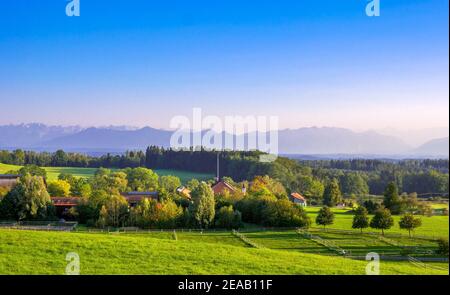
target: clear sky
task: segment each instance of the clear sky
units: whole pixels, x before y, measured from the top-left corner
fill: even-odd
[[[69,18],[65,14],[66,0],[12,1],[0,0],[0,124],[38,122],[49,124],[93,126],[108,125],[126,125],[168,128],[170,120],[174,115],[192,115],[192,107],[201,107],[206,115],[278,115],[282,128],[317,126],[347,127],[356,130],[387,127],[404,129],[448,126],[449,64],[448,0],[381,0],[381,16],[369,18],[365,13],[366,0],[171,0],[81,0],[81,16]]]

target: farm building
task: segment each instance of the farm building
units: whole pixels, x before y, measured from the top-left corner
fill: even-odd
[[[55,206],[57,215],[59,217],[64,217],[70,209],[77,206],[80,202],[81,198],[79,197],[51,197],[52,204]],[[158,201],[159,197],[157,192],[130,192],[126,193],[121,194],[127,201],[130,207],[134,207],[138,205],[144,198],[156,200]]]
[[[55,206],[56,211],[56,215],[59,217],[65,217],[70,209],[78,205],[80,198],[78,197],[51,197],[52,204]]]
[[[191,194],[190,196],[191,191],[187,188],[183,186],[182,186],[178,188],[177,189],[177,193],[186,198],[190,200],[191,198]]]
[[[136,206],[144,199],[152,199],[158,201],[159,201],[159,197],[158,192],[154,191],[150,192],[131,192],[123,193],[122,195],[127,201],[131,207],[135,207]]]
[[[298,204],[304,207],[308,206],[307,205],[307,202],[305,197],[304,197],[298,193],[295,192],[290,194],[289,198],[293,203]]]
[[[236,191],[236,188],[232,186],[226,182],[222,180],[220,181],[219,181],[211,187],[215,195],[218,195],[224,193],[226,190],[228,193],[232,193]]]
[[[12,174],[0,174],[0,187],[4,187],[9,188],[13,187],[18,181],[20,177],[20,175]]]

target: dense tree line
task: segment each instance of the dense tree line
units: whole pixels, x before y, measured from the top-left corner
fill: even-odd
[[[259,175],[267,175],[280,181],[286,188],[288,192],[298,191],[315,203],[322,203],[326,189],[331,183],[337,181],[341,195],[345,197],[371,195],[382,195],[387,185],[391,182],[395,182],[400,192],[424,194],[429,193],[448,194],[449,188],[448,160],[413,160],[391,161],[357,159],[353,160],[334,160],[300,161],[279,157],[274,162],[266,163],[259,160],[262,153],[257,151],[231,151],[221,152],[202,150],[175,151],[154,146],[150,146],[144,151],[129,151],[119,155],[106,154],[100,157],[93,157],[76,153],[67,153],[61,150],[54,153],[26,151],[19,150],[11,151],[0,151],[0,162],[8,164],[67,167],[116,168],[120,169],[142,167],[153,169],[174,169],[215,174],[218,156],[220,163],[220,175],[230,177],[237,181],[250,180]],[[334,200],[339,201],[340,197]]]
[[[325,160],[303,161],[298,161],[303,164],[315,168],[320,168],[344,170],[355,171],[388,171],[401,170],[405,172],[425,172],[431,170],[436,170],[445,173],[449,172],[449,159],[418,159],[396,160],[363,159],[349,159],[347,160]]]

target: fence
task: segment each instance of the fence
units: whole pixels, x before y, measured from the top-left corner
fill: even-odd
[[[326,231],[330,232],[343,233],[352,234],[359,233],[359,231],[355,230],[336,229],[332,228],[327,228]],[[415,235],[414,234],[413,238],[418,239],[432,241],[436,241],[442,237],[431,236]],[[409,238],[409,235],[397,233],[385,233],[384,237],[401,238]],[[381,236],[379,232],[368,231],[365,231],[362,233],[368,235]],[[317,227],[312,227],[312,229],[319,230],[323,231],[325,229]]]
[[[0,223],[1,228],[21,230],[46,231],[71,231],[75,229],[78,224],[77,222],[66,222],[44,221],[22,221],[18,222],[4,222]]]
[[[448,271],[448,269],[433,265],[430,265],[423,262],[413,257],[409,256],[408,257],[408,261],[414,265],[418,267],[425,268],[425,269],[429,268],[432,269]],[[448,258],[447,261],[445,262],[448,262]]]
[[[77,232],[94,233],[118,233],[116,234],[125,233],[129,234],[138,233],[153,233],[162,232],[173,233],[174,231],[183,232],[206,233],[211,233],[215,232],[220,233],[230,233],[230,229],[200,229],[196,228],[190,229],[182,228],[160,229],[145,229],[134,227],[122,227],[118,228],[114,227],[107,227],[105,228],[76,228],[73,230]]]
[[[265,248],[261,246],[247,238],[244,234],[237,232],[239,231],[233,230],[232,229],[232,234],[240,239],[245,243],[250,246],[254,248],[259,248],[257,249]]]
[[[309,239],[315,242],[340,255],[346,256],[347,255],[351,255],[351,252],[343,249],[338,246],[332,242],[328,240],[322,238],[318,236],[313,235],[305,230],[301,229],[297,229],[297,233],[301,235],[305,238]]]

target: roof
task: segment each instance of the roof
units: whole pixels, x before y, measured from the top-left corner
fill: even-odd
[[[20,175],[14,174],[0,174],[0,179],[16,179],[20,177]]]
[[[291,193],[291,197],[302,201],[306,202],[306,198],[299,194],[300,193],[295,192],[293,193]]]
[[[213,189],[214,194],[218,194],[222,193],[226,190],[227,190],[231,192],[237,191],[235,190],[237,189],[226,182],[222,180],[222,181],[217,182],[216,184],[212,186],[212,191]]]
[[[51,200],[54,206],[58,207],[59,206],[77,206],[80,201],[80,197],[51,197]]]
[[[154,191],[156,192],[132,192],[122,193],[122,196],[126,199],[128,203],[137,203],[144,199],[153,198],[151,199],[158,198],[158,192]]]
[[[125,196],[132,196],[136,195],[141,196],[157,196],[158,194],[158,192],[156,191],[145,192],[131,191],[133,192],[127,192],[122,194]]]
[[[177,187],[177,192],[182,195],[190,199],[191,197],[190,195],[191,191],[187,188],[183,186],[178,188]]]

